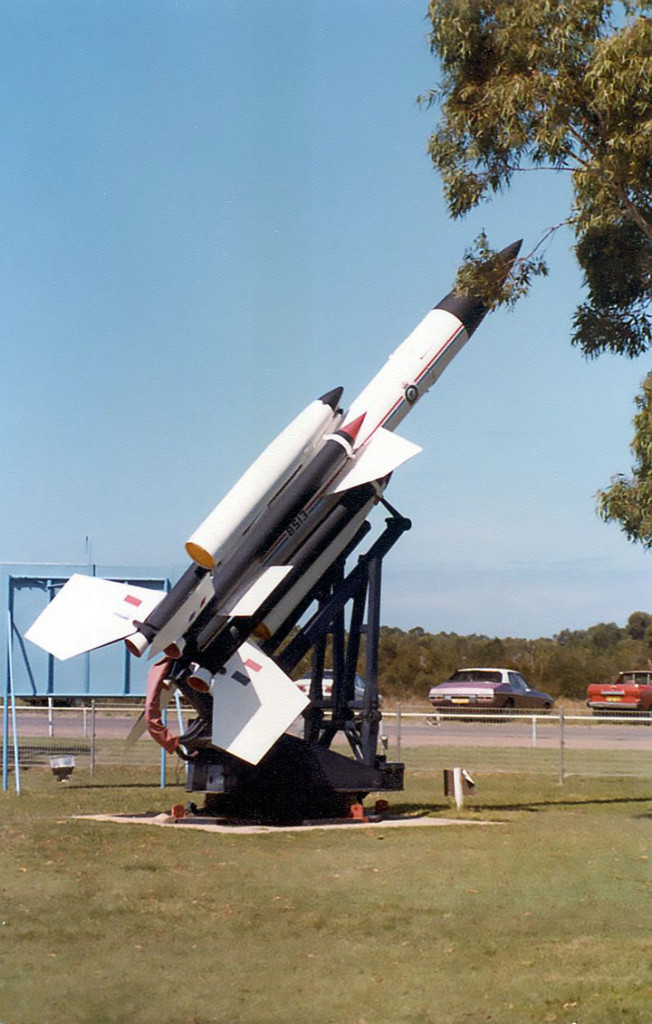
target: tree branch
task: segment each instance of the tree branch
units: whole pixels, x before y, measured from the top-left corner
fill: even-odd
[[[650,240],[652,240],[652,224],[645,219],[636,206],[629,197],[624,187],[618,183],[614,183],[615,190],[625,207],[625,211],[630,220],[639,227]]]

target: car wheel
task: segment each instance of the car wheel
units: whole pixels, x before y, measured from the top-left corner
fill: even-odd
[[[505,714],[510,715],[515,708],[515,702],[513,697],[508,697],[505,702],[503,706],[503,710]]]

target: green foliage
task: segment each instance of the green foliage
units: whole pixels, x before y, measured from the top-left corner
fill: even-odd
[[[490,666],[513,668],[521,672],[530,684],[557,697],[584,699],[589,682],[606,682],[622,670],[652,667],[652,614],[638,610],[630,615],[626,628],[613,623],[601,623],[579,631],[563,630],[552,638],[525,639],[521,638],[492,638],[481,635],[460,636],[454,633],[429,634],[420,628],[406,632],[393,627],[381,628],[379,688],[385,697],[407,700],[424,700],[431,686],[444,681],[459,667]]]
[[[576,256],[585,273],[589,299],[577,313],[573,340],[590,356],[606,348],[634,355],[650,347],[651,333],[646,308],[649,304],[652,261],[652,21],[644,14],[651,6],[649,0],[625,4],[602,0],[532,0],[524,5],[507,0],[431,0],[429,13],[432,24],[431,49],[439,58],[443,82],[424,99],[440,108],[441,118],[428,143],[432,161],[441,174],[451,215],[458,218],[492,195],[508,188],[518,172],[559,170],[572,175],[574,206],[564,224],[573,223],[577,238]],[[532,254],[521,261],[511,288],[494,290],[494,303],[514,303],[528,288],[532,278],[545,271],[545,262]],[[473,276],[487,243],[481,236],[458,282],[468,287],[478,280],[483,292],[487,282]]]
[[[561,225],[572,225],[576,236],[576,256],[583,271],[587,295],[574,315],[572,341],[590,358],[606,350],[637,357],[652,346],[652,50],[651,0],[528,0],[430,0],[431,50],[440,60],[442,83],[420,100],[438,109],[440,119],[429,141],[430,156],[442,179],[451,216],[459,217],[493,195],[507,190],[518,173],[562,172],[571,176],[574,197],[568,217],[549,231],[531,253],[517,262],[510,278],[504,283],[482,267],[491,251],[484,235],[479,235],[455,283],[462,292],[480,295],[489,306],[514,304],[528,289],[534,277],[546,273],[545,259],[535,255],[542,244]],[[649,487],[643,487],[636,469],[634,486],[620,477],[600,500],[603,517],[619,521],[630,540],[652,543]]]
[[[629,617],[626,629],[628,635],[635,640],[644,640],[647,632],[652,624],[652,615],[641,611],[637,611],[632,613]]]
[[[646,548],[652,548],[652,373],[644,380],[642,392],[635,400],[639,410],[634,419],[635,435],[631,448],[635,460],[631,480],[619,475],[613,478],[609,488],[598,493],[599,514],[607,522],[618,522],[629,539],[640,543]]]
[[[505,277],[504,266],[498,257],[499,253],[490,248],[487,237],[483,231],[476,239],[473,247],[465,253],[464,262],[458,273],[455,284],[456,290],[463,294],[472,294],[481,298],[489,310],[501,304],[512,308],[520,298],[526,294],[534,276],[547,276],[548,270],[543,259],[531,257],[516,260],[509,274]]]

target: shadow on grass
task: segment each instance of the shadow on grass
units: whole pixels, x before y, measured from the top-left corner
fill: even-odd
[[[159,782],[145,782],[143,783],[125,783],[121,784],[115,783],[111,783],[67,784],[66,789],[75,791],[90,790],[101,790],[154,789],[158,790],[162,793],[166,793],[166,789],[180,787],[183,783],[169,783],[162,790]]]
[[[465,810],[475,812],[498,812],[516,811],[532,813],[538,813],[544,810],[565,807],[584,807],[621,804],[625,805],[641,803],[648,804],[652,802],[652,795],[644,797],[622,797],[585,799],[580,797],[575,799],[547,799],[539,801],[526,801],[522,803],[465,803]],[[409,815],[423,815],[436,814],[444,811],[451,812],[456,809],[451,804],[410,803],[392,804],[392,814]],[[652,811],[636,816],[642,818],[652,818]]]
[[[576,807],[644,803],[652,802],[652,795],[641,797],[629,797],[579,798],[554,799],[550,798],[539,801],[527,801],[521,804],[517,803],[473,805],[474,809],[487,811],[491,810],[508,811],[527,811],[536,812],[550,808],[563,807]]]

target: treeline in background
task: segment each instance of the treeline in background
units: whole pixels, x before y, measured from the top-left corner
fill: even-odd
[[[519,670],[530,685],[559,697],[584,699],[589,682],[608,682],[623,670],[652,669],[652,614],[636,611],[630,615],[626,626],[620,627],[614,623],[600,623],[585,630],[563,630],[551,638],[526,639],[518,638],[492,638],[481,635],[464,636],[453,633],[431,634],[419,627],[408,630],[385,626],[381,628],[379,659],[379,689],[384,696],[408,701],[425,699],[431,686],[444,681],[459,667],[504,667]]]

